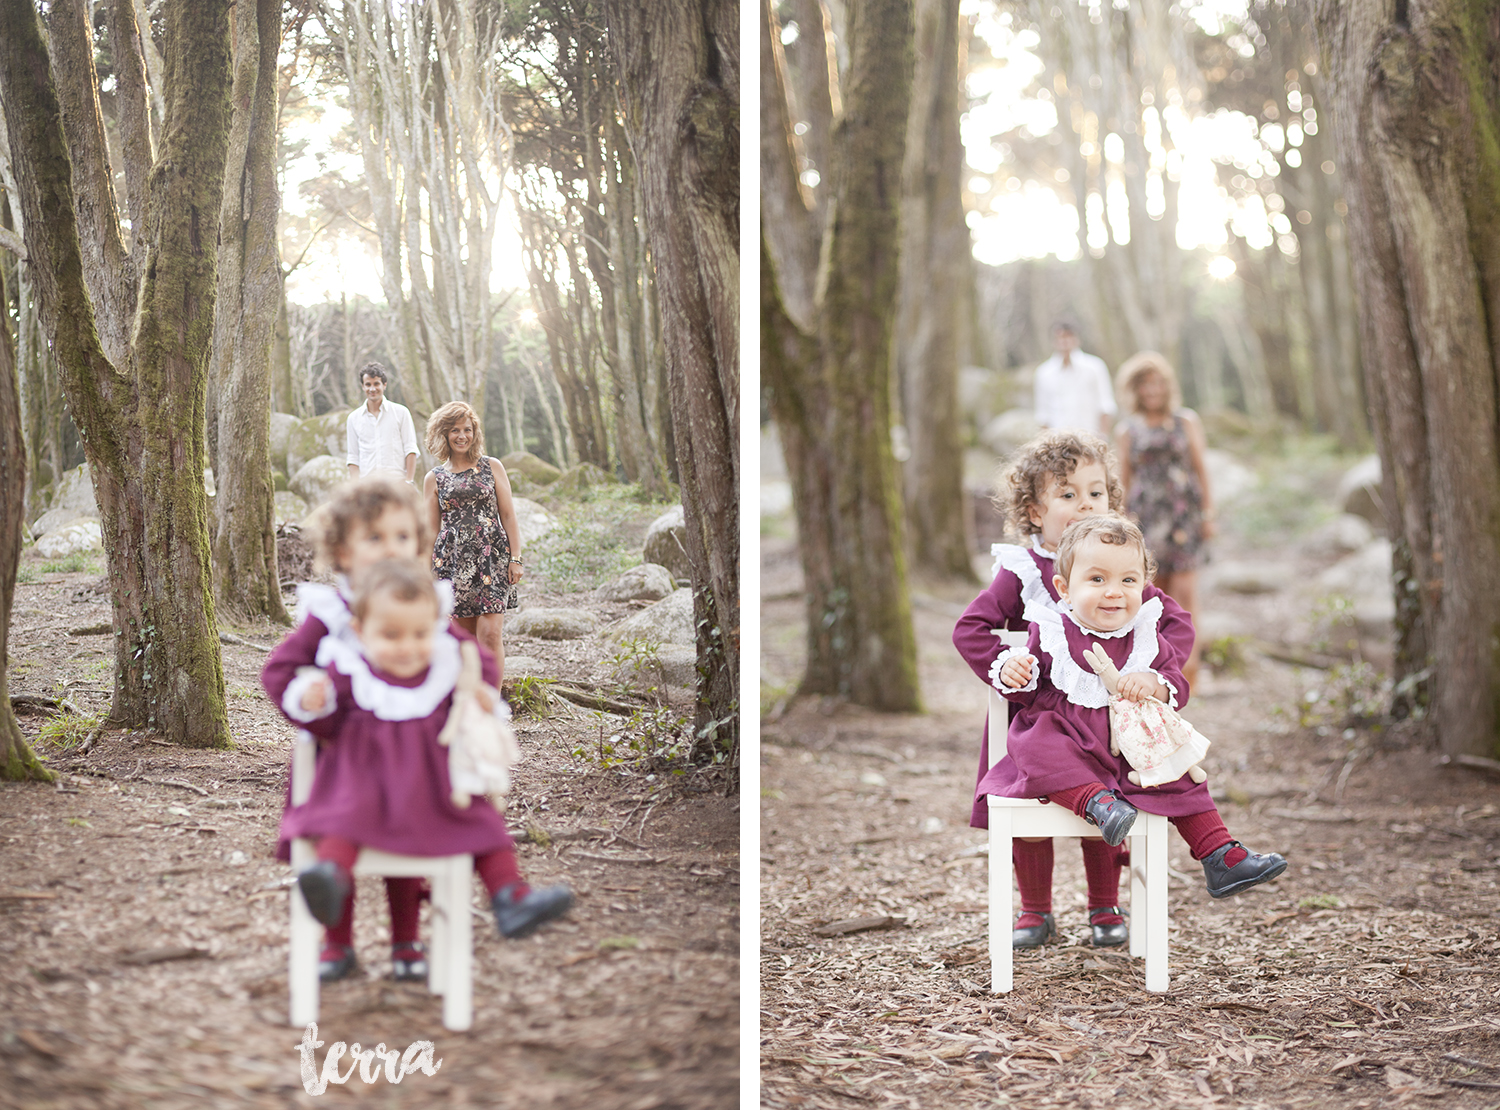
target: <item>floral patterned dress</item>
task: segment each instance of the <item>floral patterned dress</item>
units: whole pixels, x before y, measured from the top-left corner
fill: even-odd
[[[1138,414],[1130,418],[1126,426],[1130,439],[1131,488],[1127,492],[1126,511],[1137,520],[1163,575],[1196,570],[1204,553],[1202,494],[1197,474],[1193,466],[1186,420],[1177,413],[1165,425],[1154,427]]]
[[[440,513],[441,526],[434,544],[433,571],[435,578],[452,580],[454,590],[454,617],[471,617],[513,609],[518,605],[517,589],[509,581],[510,543],[499,516],[494,476],[488,458],[481,458],[477,467],[454,473],[445,462],[434,470]]]

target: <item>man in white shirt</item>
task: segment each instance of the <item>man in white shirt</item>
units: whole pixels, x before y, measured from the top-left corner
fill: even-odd
[[[1077,331],[1070,323],[1060,322],[1053,325],[1052,334],[1056,353],[1038,366],[1035,374],[1034,395],[1036,420],[1046,429],[1095,432],[1108,439],[1117,406],[1110,374],[1102,359],[1080,351]]]
[[[377,473],[401,477],[408,482],[413,480],[418,454],[417,442],[412,418],[406,407],[384,398],[388,377],[386,369],[379,362],[369,362],[360,371],[361,385],[367,399],[364,405],[351,412],[347,420],[347,460],[349,477],[356,478]]]

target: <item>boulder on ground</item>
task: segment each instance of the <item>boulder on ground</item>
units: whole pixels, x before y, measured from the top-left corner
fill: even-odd
[[[1341,513],[1318,527],[1306,537],[1303,546],[1310,554],[1326,557],[1340,557],[1362,549],[1374,539],[1374,530],[1366,518],[1348,513]]]
[[[1338,485],[1335,499],[1340,511],[1365,518],[1378,532],[1385,533],[1386,521],[1382,508],[1382,474],[1379,456],[1373,454],[1364,458],[1345,472]]]
[[[610,626],[606,631],[607,637],[617,643],[638,639],[658,644],[695,645],[692,589],[680,588],[664,599]]]
[[[1031,411],[1023,409],[1011,409],[1001,413],[986,423],[979,433],[980,442],[998,456],[1004,459],[1043,430]]]
[[[655,520],[648,528],[643,547],[643,562],[661,565],[666,568],[677,581],[690,579],[691,571],[685,544],[686,540],[685,514],[682,505],[675,505]]]
[[[1213,588],[1238,594],[1251,595],[1276,592],[1294,580],[1286,567],[1270,563],[1245,561],[1211,564],[1208,569]]]
[[[616,484],[615,478],[606,471],[592,463],[585,462],[568,469],[552,484],[549,492],[559,497],[572,498],[580,498],[589,490],[600,486]]]
[[[676,644],[658,644],[646,659],[626,661],[614,667],[610,675],[612,680],[637,689],[672,686],[693,689],[698,683],[696,649],[691,646]]]
[[[289,482],[291,492],[303,499],[308,506],[316,506],[322,503],[330,493],[348,480],[348,470],[345,462],[330,455],[320,455],[310,460],[297,470]]]
[[[49,510],[75,510],[87,516],[97,518],[98,514],[88,463],[84,463],[64,473],[59,481],[53,485],[48,506]]]
[[[500,461],[510,476],[520,474],[530,481],[538,485],[549,485],[559,479],[563,473],[559,468],[529,452],[523,451],[516,451],[503,456]]]
[[[657,601],[669,596],[677,587],[670,570],[657,564],[644,563],[627,570],[613,581],[598,588],[594,594],[599,601],[618,603],[641,599]]]
[[[39,537],[55,531],[81,520],[98,520],[98,511],[93,509],[61,508],[53,508],[42,514],[31,526],[32,536]]]
[[[287,455],[293,429],[300,423],[300,419],[293,414],[274,412],[270,414],[270,434],[269,443],[272,468],[285,472],[287,468]]]
[[[512,497],[521,536],[523,553],[526,545],[536,541],[557,527],[558,522],[545,508],[535,501],[522,497]]]
[[[347,462],[347,412],[335,411],[299,421],[288,433],[285,462],[286,473],[295,475],[311,460],[324,455],[335,457],[342,466]]]
[[[274,516],[276,525],[291,524],[299,524],[308,515],[309,509],[305,500],[297,495],[288,491],[277,491],[274,495]]]
[[[589,610],[560,608],[535,608],[522,610],[507,616],[504,622],[504,632],[508,635],[513,634],[548,640],[561,640],[582,638],[594,632],[598,624],[598,617]]]
[[[59,558],[78,553],[87,553],[103,551],[102,534],[98,520],[81,519],[48,533],[39,540],[36,546],[37,553],[46,558]]]
[[[1362,598],[1378,594],[1391,595],[1392,548],[1388,540],[1381,538],[1372,541],[1358,551],[1334,564],[1319,575],[1317,584],[1326,591],[1352,598]]]

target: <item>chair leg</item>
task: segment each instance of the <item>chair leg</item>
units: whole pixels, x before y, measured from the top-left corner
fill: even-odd
[[[446,980],[443,1020],[446,1028],[456,1031],[468,1030],[472,1023],[472,966],[473,922],[470,909],[470,899],[472,884],[472,857],[462,856],[452,861],[447,878],[449,913],[445,925],[447,933]]]
[[[320,999],[320,983],[318,971],[319,944],[321,927],[308,908],[299,887],[294,884],[289,893],[290,912],[288,977],[290,998],[289,1019],[292,1027],[304,1027],[318,1018]],[[293,864],[305,864],[312,855],[312,847],[305,841],[298,840],[293,843]]]
[[[989,816],[989,945],[992,970],[992,993],[1009,993],[1013,987],[1013,956],[1011,932],[1014,915],[1012,843],[1012,818],[1008,809],[991,809]]]
[[[430,943],[428,948],[429,992],[441,995],[445,991],[448,953],[448,933],[447,924],[451,899],[448,890],[449,882],[446,874],[440,873],[429,876],[432,892],[430,901],[431,913]]]
[[[1140,958],[1146,955],[1146,939],[1150,925],[1150,908],[1147,903],[1145,876],[1148,838],[1143,831],[1139,834],[1130,836],[1127,841],[1130,848],[1130,905],[1131,915],[1129,937],[1129,951],[1132,958]],[[1142,823],[1147,819],[1143,814]]]
[[[1169,984],[1168,961],[1168,913],[1167,909],[1168,873],[1167,822],[1165,818],[1153,815],[1153,824],[1157,826],[1146,839],[1146,852],[1147,856],[1145,901],[1148,907],[1146,938],[1146,990],[1154,992],[1166,992]]]

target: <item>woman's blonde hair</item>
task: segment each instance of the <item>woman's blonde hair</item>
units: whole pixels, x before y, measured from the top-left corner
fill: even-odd
[[[338,569],[337,553],[349,543],[350,533],[357,524],[373,522],[391,507],[409,510],[415,518],[419,551],[427,551],[431,544],[430,522],[419,495],[412,485],[387,478],[376,476],[351,481],[338,488],[330,499],[313,511],[302,526],[310,534],[315,546],[315,561],[319,568]]]
[[[1109,509],[1118,511],[1124,505],[1124,492],[1118,478],[1116,460],[1106,441],[1091,433],[1054,431],[1043,433],[1024,444],[1004,465],[996,484],[997,490],[991,501],[1004,518],[1008,530],[1024,538],[1041,532],[1041,527],[1031,520],[1030,510],[1041,506],[1042,498],[1051,484],[1069,478],[1081,464],[1098,463],[1105,467]]]
[[[1089,515],[1069,526],[1064,532],[1058,544],[1054,562],[1055,573],[1065,579],[1069,579],[1076,553],[1082,545],[1091,540],[1118,546],[1134,546],[1141,554],[1146,582],[1150,582],[1154,577],[1157,569],[1155,561],[1147,548],[1143,533],[1136,524],[1120,514],[1111,512]]]
[[[1180,385],[1174,370],[1166,358],[1158,352],[1148,350],[1137,353],[1122,363],[1116,374],[1117,395],[1123,407],[1131,414],[1141,413],[1138,387],[1140,379],[1148,373],[1154,371],[1161,374],[1169,388],[1168,411],[1174,412],[1183,405]]]
[[[428,451],[441,462],[448,462],[450,454],[448,435],[456,425],[466,418],[471,422],[474,429],[474,439],[469,450],[475,463],[484,457],[483,429],[476,412],[467,402],[455,401],[443,405],[431,415],[425,430],[425,445]]]

